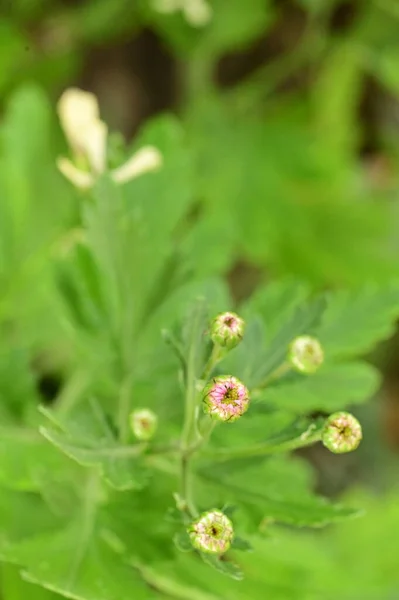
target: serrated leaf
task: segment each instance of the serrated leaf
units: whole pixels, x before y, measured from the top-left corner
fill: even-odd
[[[111,551],[99,536],[95,524],[91,522],[82,526],[80,520],[70,524],[67,528],[54,533],[40,535],[9,546],[6,550],[0,552],[1,559],[21,566],[23,579],[74,600],[129,600],[133,597],[140,599],[149,599],[149,592],[137,573],[123,562],[118,555]]]
[[[202,454],[212,460],[214,470],[220,462],[221,473],[227,467],[230,471],[241,468],[249,459],[261,458],[268,455],[285,452],[314,443],[320,439],[320,433],[325,419],[313,420],[305,418],[298,418],[292,421],[292,416],[289,416],[289,422],[275,433],[272,428],[267,436],[267,428],[262,432],[262,423],[267,422],[267,418],[261,418],[259,412],[251,419],[246,419],[250,422],[244,430],[244,434],[239,430],[229,438],[233,443],[227,447],[228,438],[221,441],[222,446],[217,445],[203,450]],[[267,416],[272,420],[273,412]],[[260,424],[255,423],[258,418]],[[283,413],[284,418],[288,416]],[[241,463],[236,462],[241,459]]]
[[[261,385],[269,375],[286,361],[289,344],[296,336],[304,334],[311,334],[316,330],[326,306],[326,301],[323,295],[305,304],[297,306],[288,319],[282,323],[280,328],[276,331],[271,340],[265,343],[265,325],[259,317],[249,322],[243,341],[231,354],[225,362],[229,369],[236,367],[238,376],[241,376],[250,389]],[[265,324],[268,318],[265,316]]]
[[[124,445],[119,442],[109,424],[101,407],[93,400],[89,405],[83,405],[65,420],[43,408],[41,412],[47,416],[62,431],[58,431],[54,428],[41,427],[40,431],[45,438],[65,454],[83,466],[88,467],[97,467],[105,481],[113,487],[120,490],[135,489],[141,489],[148,481],[148,472],[141,463],[140,456],[146,448],[146,444]]]
[[[326,365],[322,366],[319,371],[309,376],[296,375],[282,379],[278,383],[267,388],[261,393],[261,400],[272,404],[277,407],[301,414],[317,411],[331,412],[342,409],[349,405],[367,401],[377,390],[380,383],[380,377],[378,371],[372,366],[362,362],[350,362],[350,363]]]
[[[321,497],[311,495],[309,490],[310,484],[308,471],[300,461],[281,457],[259,461],[248,459],[245,467],[245,461],[240,470],[231,469],[226,465],[223,473],[219,467],[214,472],[212,463],[200,469],[199,474],[204,485],[209,482],[208,494],[222,494],[246,508],[249,517],[258,526],[261,520],[266,518],[298,527],[321,527],[330,523],[358,516],[361,511],[332,503]]]
[[[65,454],[83,466],[88,467],[99,467],[102,476],[107,483],[118,490],[141,489],[148,481],[148,473],[140,463],[138,459],[143,450],[143,446],[139,445],[135,446],[121,446],[116,443],[112,444],[85,445],[83,440],[77,440],[66,435],[60,434],[52,430],[42,427],[40,431],[45,438]]]
[[[333,357],[346,358],[355,356],[367,352],[378,342],[387,338],[393,334],[395,322],[399,314],[399,287],[394,285],[380,288],[373,287],[363,288],[356,293],[346,292],[340,292],[333,295],[329,298],[327,308],[323,316],[317,335],[323,345],[327,359]]]

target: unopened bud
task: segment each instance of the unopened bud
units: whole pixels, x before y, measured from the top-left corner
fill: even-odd
[[[248,390],[243,383],[233,376],[221,376],[213,379],[204,389],[204,394],[205,412],[211,416],[219,420],[229,422],[234,421],[244,414],[248,408],[249,404],[249,394]]]
[[[231,545],[233,538],[233,525],[229,518],[221,511],[215,509],[201,515],[197,520],[190,525],[188,532],[192,543],[195,548],[203,552],[218,554],[222,554],[226,552]]]
[[[299,336],[292,341],[289,347],[288,358],[290,364],[295,370],[304,374],[311,374],[317,371],[324,361],[324,352],[320,343],[316,338],[309,336]]]
[[[325,423],[322,434],[322,442],[332,453],[345,453],[355,450],[359,445],[362,438],[362,429],[360,424],[354,416],[346,412],[337,412],[329,416]]]
[[[245,324],[244,320],[236,314],[232,312],[226,312],[217,316],[213,321],[211,327],[211,338],[214,343],[229,350],[237,346],[242,339],[244,334]]]
[[[156,430],[158,420],[156,415],[151,410],[147,409],[141,409],[133,411],[130,415],[130,421],[131,429],[138,440],[146,441],[152,438]]]

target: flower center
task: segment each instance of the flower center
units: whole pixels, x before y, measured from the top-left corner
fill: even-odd
[[[227,317],[224,322],[228,327],[232,327],[234,325],[235,321],[236,320],[232,317]]]
[[[209,527],[208,534],[209,535],[214,538],[216,539],[216,538],[220,537],[220,536],[222,532],[221,528],[219,527],[215,524],[214,524]]]
[[[223,402],[229,403],[232,401],[234,401],[238,400],[239,396],[237,389],[229,387],[226,390],[223,397]]]

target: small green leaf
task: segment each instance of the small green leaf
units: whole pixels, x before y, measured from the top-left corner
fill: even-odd
[[[244,576],[242,571],[239,566],[232,562],[228,560],[223,556],[221,557],[203,553],[200,553],[202,558],[204,562],[218,571],[223,574],[229,577],[238,581],[242,580]]]
[[[251,544],[246,540],[240,537],[236,536],[235,536],[233,540],[233,542],[231,548],[235,550],[238,550],[246,552],[252,552],[253,548]]]

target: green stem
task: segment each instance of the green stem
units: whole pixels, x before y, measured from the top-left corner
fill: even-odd
[[[283,452],[291,451],[311,445],[321,440],[321,430],[317,429],[315,432],[315,425],[313,425],[299,437],[292,440],[289,440],[276,445],[264,443],[255,444],[241,448],[215,450],[204,452],[204,456],[212,456],[212,460],[216,462],[220,462],[237,459],[254,457],[268,455]]]
[[[255,395],[266,387],[272,382],[277,380],[286,374],[291,370],[291,366],[289,362],[285,362],[280,365],[265,378],[255,389],[251,390],[251,393]]]
[[[201,379],[207,382],[212,372],[216,366],[220,361],[222,357],[222,348],[218,344],[214,344],[212,351],[207,363],[201,376]]]
[[[181,440],[181,479],[180,483],[181,489],[181,495],[187,506],[187,509],[193,517],[197,512],[192,500],[190,466],[190,454],[188,451],[193,440],[195,433],[196,402],[197,398],[196,383],[197,345],[197,337],[200,326],[201,318],[201,313],[198,309],[193,316],[194,321],[192,325],[187,364],[186,395],[185,402],[185,415]]]
[[[122,383],[120,388],[118,412],[118,421],[119,441],[124,444],[125,444],[128,438],[129,428],[130,395],[131,391],[131,377],[127,376]]]
[[[183,104],[186,107],[204,97],[214,88],[213,77],[213,57],[207,53],[197,51],[192,54],[189,60],[183,63],[181,67],[181,77]]]

